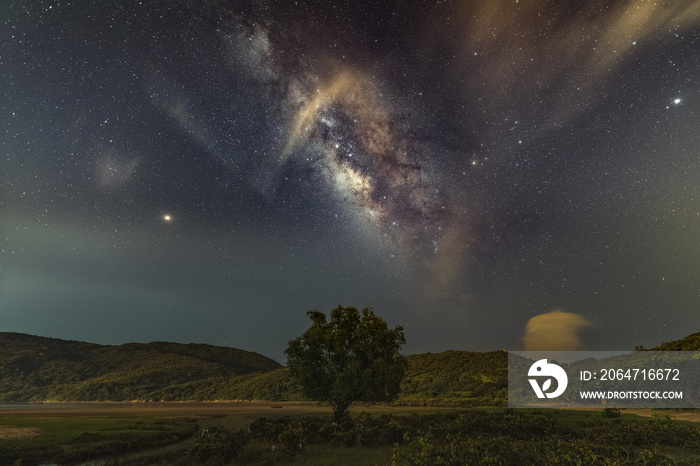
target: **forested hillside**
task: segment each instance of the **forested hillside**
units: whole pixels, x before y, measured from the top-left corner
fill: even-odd
[[[282,366],[274,361],[258,354],[237,349],[200,344],[183,344],[159,342],[145,344],[133,343],[116,346],[108,346],[12,333],[0,333],[0,402],[59,400],[71,400],[90,401],[152,399],[155,393],[167,387],[180,385],[214,377],[225,378],[278,369]]]
[[[108,346],[12,333],[0,333],[0,402],[55,401],[115,401],[148,400],[182,401],[187,400],[229,400],[252,399],[275,401],[303,400],[297,385],[291,380],[287,369],[274,361],[258,354],[237,349],[199,344],[183,344],[159,342],[144,344],[132,343],[116,346]],[[502,402],[507,382],[507,354],[503,352],[483,353],[449,351],[442,353],[407,356],[408,368],[398,403],[420,405],[463,405]]]
[[[503,404],[507,402],[508,364],[508,353],[504,351],[486,352],[448,351],[435,354],[429,353],[407,356],[408,368],[398,403],[416,405],[453,405],[457,406]]]
[[[668,342],[662,342],[659,346],[649,349],[652,351],[700,351],[700,332],[698,333],[692,334],[682,339]]]
[[[123,401],[140,400],[173,401],[242,400],[295,401],[304,399],[286,368],[264,356],[239,349],[199,344],[184,344],[160,342],[143,344],[133,343],[116,346],[110,346],[40,337],[14,333],[0,333],[0,402],[57,401]],[[508,353],[504,351],[488,352],[446,351],[437,354],[428,353],[407,356],[407,370],[397,404],[447,406],[501,405],[507,404]],[[700,350],[700,332],[680,340],[664,343],[653,349],[659,351]]]

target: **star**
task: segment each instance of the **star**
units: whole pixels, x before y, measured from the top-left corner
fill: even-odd
[[[171,222],[173,219],[171,215],[169,214],[165,214],[162,216],[162,220],[166,222]]]
[[[670,109],[671,105],[677,106],[682,104],[682,98],[678,97],[671,99],[669,104],[667,104],[666,109]]]

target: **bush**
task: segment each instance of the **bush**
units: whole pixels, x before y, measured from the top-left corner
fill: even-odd
[[[278,440],[286,450],[302,450],[309,440],[308,435],[308,430],[304,428],[300,423],[294,423],[296,424],[291,424],[278,435]]]
[[[654,411],[652,414],[652,420],[659,422],[667,422],[672,420],[672,419],[671,415],[663,412],[658,411]]]
[[[370,446],[409,443],[405,448],[395,448],[392,465],[455,465],[459,464],[500,465],[560,464],[567,465],[652,464],[699,464],[695,461],[676,458],[667,452],[669,448],[693,452],[700,451],[700,429],[697,425],[656,419],[651,421],[627,421],[620,418],[587,422],[573,426],[565,426],[555,420],[549,413],[508,410],[504,412],[487,412],[480,409],[448,413],[374,416],[364,413],[337,424],[330,419],[312,416],[261,418],[253,422],[250,427],[251,435],[276,444],[275,458],[293,459],[306,444],[337,444]]]
[[[202,431],[200,435],[196,438],[195,443],[189,452],[190,457],[202,462],[212,459],[218,459],[224,463],[228,463],[232,461],[241,449],[249,440],[249,435],[246,431],[240,430],[233,432],[227,429],[220,427],[212,427]]]
[[[606,418],[617,418],[621,417],[621,413],[620,409],[607,407],[602,411],[602,416]]]
[[[391,462],[392,466],[404,465],[409,466],[429,466],[474,464],[485,465],[522,465],[545,464],[570,465],[598,465],[617,464],[625,458],[623,452],[608,446],[598,446],[578,440],[541,439],[537,442],[517,440],[509,437],[499,436],[487,438],[480,436],[475,438],[450,435],[444,438],[437,437],[431,429],[425,433],[410,439],[408,451],[402,453],[396,448]]]

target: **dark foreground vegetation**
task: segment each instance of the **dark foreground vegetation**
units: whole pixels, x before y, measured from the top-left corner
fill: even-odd
[[[649,420],[606,419],[596,411],[597,419],[588,421],[574,418],[566,419],[562,414],[512,411],[487,412],[482,410],[470,410],[461,412],[403,416],[362,414],[339,425],[318,417],[259,418],[246,429],[235,432],[211,431],[199,437],[188,459],[226,463],[236,459],[244,463],[273,464],[295,460],[305,465],[305,450],[312,446],[352,446],[368,453],[366,459],[376,458],[372,453],[391,448],[391,455],[384,460],[383,464],[420,465],[522,465],[547,464],[572,465],[645,464],[698,464],[700,460],[700,428],[696,424],[673,422],[662,416]]]
[[[194,421],[186,418],[146,417],[95,418],[64,420],[39,418],[27,419],[3,417],[0,423],[38,426],[44,434],[30,438],[0,441],[0,464],[27,466],[49,461],[61,464],[147,447],[193,435],[193,439],[179,450],[149,454],[117,463],[123,466],[169,465],[280,464],[487,465],[613,465],[617,464],[690,465],[700,464],[700,426],[695,423],[671,420],[666,411],[658,411],[649,419],[613,411],[530,411],[489,408],[427,414],[380,414],[358,413],[340,423],[333,422],[331,416],[267,416],[244,422],[243,428],[210,427],[194,432]]]
[[[192,437],[198,427],[194,419],[181,417],[141,416],[28,416],[4,414],[0,416],[0,465],[32,465],[46,463],[66,464],[143,449],[172,444]]]

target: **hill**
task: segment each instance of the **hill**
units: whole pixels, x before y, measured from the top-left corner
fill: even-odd
[[[193,400],[210,400],[259,399],[273,401],[302,400],[302,395],[284,367],[272,360],[258,354],[237,349],[200,344],[184,344],[157,342],[144,344],[134,343],[112,346],[11,333],[0,333],[0,402],[58,401]],[[492,402],[497,399],[504,399],[507,382],[507,352],[481,353],[457,351],[447,351],[442,353],[407,356],[408,368],[398,403],[417,405],[463,405]]]
[[[408,366],[406,376],[402,384],[402,390],[398,400],[398,404],[455,406],[503,404],[507,399],[508,369],[508,353],[504,351],[486,352],[446,351],[438,354],[427,353],[407,356]]]
[[[209,400],[259,399],[273,401],[302,400],[302,395],[284,367],[272,360],[258,354],[237,349],[200,344],[184,344],[157,342],[144,344],[134,343],[112,346],[11,333],[0,333],[0,402],[58,401]],[[466,405],[476,403],[488,403],[504,399],[507,382],[507,354],[503,352],[484,353],[449,351],[441,353],[407,356],[408,368],[398,403],[417,405]]]
[[[273,401],[293,401],[304,399],[286,368],[264,356],[239,349],[199,344],[183,344],[160,342],[141,344],[135,343],[113,346],[32,336],[18,333],[0,333],[0,403],[39,401],[100,401],[163,400],[167,401],[255,399]],[[428,353],[407,356],[408,367],[397,404],[446,406],[503,405],[507,401],[508,355],[505,351],[489,352],[446,351],[437,354]],[[657,351],[700,350],[700,332],[679,340],[666,342],[652,349]]]
[[[41,337],[15,333],[0,333],[0,402],[39,401],[49,400],[64,401],[92,401],[150,399],[164,388],[186,384],[215,377],[221,378],[238,377],[282,368],[280,364],[262,355],[238,349],[200,344],[184,344],[157,342],[144,344],[132,343],[116,346],[111,346]]]
[[[433,354],[429,353],[407,356],[407,371],[397,403],[403,405],[459,406],[504,404],[506,400],[507,386],[507,353],[502,351],[486,353],[459,351],[447,351],[442,353]],[[171,401],[181,400],[248,399],[259,399],[271,401],[296,401],[304,399],[299,389],[290,376],[287,368],[281,368],[277,370],[227,378],[219,377],[199,380],[181,385],[172,385],[154,393],[153,398]]]
[[[668,342],[662,342],[659,346],[649,349],[651,351],[700,351],[700,332],[692,334],[682,339]]]

